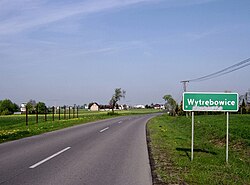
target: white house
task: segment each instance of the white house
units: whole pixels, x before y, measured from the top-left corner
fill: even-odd
[[[156,104],[152,107],[154,107],[154,109],[165,109],[165,106],[161,104]]]
[[[25,113],[26,111],[26,103],[22,103],[20,106],[20,109],[21,113]]]
[[[134,108],[143,109],[145,109],[145,106],[143,105],[137,105],[135,106],[134,107]]]
[[[95,101],[93,104],[92,102],[89,106],[90,111],[99,111],[99,106]]]

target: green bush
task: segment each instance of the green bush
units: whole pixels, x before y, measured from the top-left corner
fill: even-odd
[[[1,115],[9,115],[13,114],[13,113],[6,109],[7,110],[3,110],[1,113]]]
[[[12,114],[17,111],[19,110],[18,104],[17,106],[16,104],[11,102],[11,100],[7,99],[4,100],[1,100],[0,103],[0,115],[8,115]]]

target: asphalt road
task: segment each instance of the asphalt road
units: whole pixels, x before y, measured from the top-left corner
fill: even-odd
[[[141,116],[129,116],[100,121],[92,123],[76,126],[69,128],[40,135],[22,139],[16,141],[0,144],[0,184],[9,185],[103,185],[152,185],[151,173],[147,149],[145,125],[147,121],[155,115],[143,115]]]

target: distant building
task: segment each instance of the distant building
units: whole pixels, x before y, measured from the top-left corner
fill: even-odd
[[[91,103],[89,105],[89,110],[92,111],[99,111],[99,109],[100,109],[98,104],[95,102]]]
[[[131,107],[128,105],[124,104],[122,107],[123,110],[127,110]]]
[[[160,104],[156,104],[152,107],[154,107],[154,109],[165,109],[165,106]]]
[[[141,109],[145,109],[145,106],[143,105],[135,105],[134,108]]]
[[[112,110],[112,109],[111,105],[99,105],[99,109],[102,111],[108,111]]]
[[[91,111],[110,111],[112,110],[112,106],[110,105],[102,105],[95,102],[93,102],[88,105],[88,109]],[[128,106],[126,105],[116,105],[114,108],[114,110],[125,110],[123,109],[127,110],[128,108]]]
[[[23,103],[20,105],[20,109],[21,113],[25,113],[26,111],[26,105],[28,104],[25,103]]]
[[[124,110],[125,109],[123,105],[119,105],[119,110]]]

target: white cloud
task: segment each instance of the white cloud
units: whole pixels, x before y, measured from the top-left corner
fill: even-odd
[[[62,20],[66,18],[78,15],[83,15],[100,12],[108,10],[117,9],[131,5],[134,5],[140,3],[155,3],[164,2],[172,6],[181,6],[186,5],[201,4],[210,2],[216,0],[169,0],[165,1],[161,0],[92,0],[78,1],[73,3],[70,1],[61,1],[57,2],[41,0],[0,0],[0,34],[5,34],[16,33],[39,26],[48,24]]]
[[[79,3],[59,3],[47,2],[39,0],[11,0],[13,1],[2,0],[0,3],[0,34],[5,34],[16,33],[39,26],[49,24],[73,16],[90,14],[112,9],[115,9],[139,3],[148,2],[153,2],[153,0],[124,0],[126,1],[118,0],[98,0],[86,1]]]
[[[215,1],[219,1],[217,0],[168,0],[167,2],[169,3],[166,3],[170,6],[188,6],[197,5],[210,3]]]
[[[185,37],[188,39],[192,41],[194,41],[198,40],[212,36],[219,34],[220,34],[226,31],[227,30],[225,30],[221,28],[222,29],[214,29],[208,30],[201,32],[191,33],[187,33],[186,32]]]

